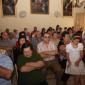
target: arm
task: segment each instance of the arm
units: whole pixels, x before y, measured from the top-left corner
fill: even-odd
[[[78,61],[79,62],[82,60],[83,56],[83,51],[80,51],[80,57]]]
[[[53,56],[59,53],[58,52],[57,50],[53,50],[48,52],[50,56]]]
[[[35,68],[33,69],[38,69],[44,66],[44,62],[42,61],[39,61],[35,62],[26,63],[26,66],[30,67],[28,66],[33,67]]]
[[[22,72],[29,72],[35,69],[33,68],[35,67],[31,67],[29,66],[25,65],[21,67],[20,70]]]
[[[79,58],[75,63],[76,66],[79,66],[79,64],[83,57],[83,51],[80,51],[80,57]]]
[[[68,62],[68,66],[67,66],[68,68],[71,64],[70,58],[69,57],[69,53],[66,53],[66,57]]]
[[[39,53],[43,59],[44,58],[54,56],[59,53],[58,52],[57,50],[53,50],[51,51],[46,51]]]
[[[37,51],[41,56],[43,58],[55,56],[57,53],[58,55],[58,51],[55,46],[53,42],[52,45],[50,48],[52,50],[48,51],[50,50],[46,51],[44,51],[41,47],[43,46],[40,44],[37,45]]]
[[[7,79],[11,79],[10,78],[12,75],[12,71],[1,66],[0,67],[0,76]]]
[[[21,67],[20,71],[23,72],[29,72],[33,70],[38,69],[44,66],[44,65],[43,61],[36,61],[38,62],[33,62],[27,63],[23,66]]]
[[[42,52],[40,53],[39,53],[42,58],[46,58],[50,56],[49,55]]]

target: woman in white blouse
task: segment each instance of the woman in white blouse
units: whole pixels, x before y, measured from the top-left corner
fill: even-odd
[[[80,85],[78,84],[82,85],[85,85],[84,83],[85,83],[84,77],[85,75],[85,68],[84,64],[82,60],[83,56],[83,44],[81,43],[79,43],[80,37],[78,35],[74,35],[73,38],[72,42],[66,46],[67,58],[67,63],[65,72],[68,74],[72,74],[74,77],[74,79],[75,85]]]

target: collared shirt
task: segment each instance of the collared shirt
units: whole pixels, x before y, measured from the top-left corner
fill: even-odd
[[[8,69],[12,71],[13,71],[13,65],[12,61],[9,56],[4,55],[0,54],[0,66]],[[0,85],[11,85],[11,81],[9,80],[3,79],[5,78],[0,78]]]
[[[51,51],[56,50],[56,47],[53,42],[50,41],[48,45],[48,47],[45,45],[43,41],[39,43],[37,47],[37,52],[40,53],[46,51]],[[44,61],[48,61],[56,59],[55,58],[55,56],[52,56],[48,58],[44,58]]]

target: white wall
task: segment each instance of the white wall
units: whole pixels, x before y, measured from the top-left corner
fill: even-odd
[[[69,26],[73,26],[74,25],[74,21],[73,17],[62,17],[62,4],[61,0],[49,0],[49,14],[45,15],[46,14],[31,14],[30,9],[30,0],[18,0],[18,2],[16,6],[16,16],[12,16],[11,18],[11,16],[7,17],[3,17],[0,13],[0,31],[2,31],[6,28],[8,28],[12,30],[16,28],[16,29],[21,30],[23,30],[24,27],[27,27],[29,31],[32,31],[34,26],[37,26],[39,30],[43,27],[48,28],[49,26],[53,26],[51,27],[55,28],[57,24],[61,25],[61,27]],[[23,10],[27,12],[27,16],[23,18],[20,18],[19,16],[19,12],[22,11],[23,11]],[[55,11],[59,11],[61,15],[61,17],[55,17],[54,14]]]

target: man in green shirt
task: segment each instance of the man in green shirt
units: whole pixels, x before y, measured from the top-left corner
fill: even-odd
[[[17,65],[18,67],[18,85],[48,85],[47,81],[46,80],[45,76],[42,71],[41,69],[44,65],[44,64],[40,56],[32,51],[31,47],[26,44],[24,44],[23,47],[23,55],[19,56]]]

